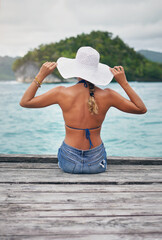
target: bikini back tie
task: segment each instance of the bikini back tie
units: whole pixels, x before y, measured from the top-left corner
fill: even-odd
[[[88,86],[87,81],[83,79],[77,82],[79,83],[76,84],[83,83],[84,83],[84,87],[87,88]]]
[[[66,126],[72,129],[79,130],[84,130],[85,132],[86,138],[89,140],[90,146],[89,148],[90,150],[93,145],[90,137],[90,130],[92,130],[100,128],[100,126],[95,128],[88,128],[90,129],[86,128],[86,129],[81,128],[77,128],[71,127],[67,125]]]

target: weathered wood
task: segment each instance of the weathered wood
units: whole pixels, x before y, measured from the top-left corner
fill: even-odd
[[[22,192],[37,193],[41,192],[46,193],[74,193],[94,193],[98,192],[112,194],[110,193],[121,192],[127,192],[125,193],[132,192],[140,192],[162,192],[162,188],[161,184],[141,185],[134,185],[130,187],[130,185],[114,185],[94,184],[95,185],[89,184],[72,184],[68,185],[60,184],[62,185],[54,184],[45,184],[41,185],[37,184],[13,184],[15,183],[9,184],[2,184],[4,183],[0,184],[0,192],[13,192],[14,190],[14,193],[19,192],[24,193]]]
[[[162,192],[159,192],[152,196],[152,192],[142,193],[126,193],[128,192],[120,193],[111,193],[111,197],[108,193],[80,193],[76,194],[76,193],[71,194],[67,193],[43,193],[45,192],[37,193],[33,193],[29,192],[17,192],[19,193],[11,192],[1,193],[0,212],[2,213],[0,219],[4,219],[4,216],[8,217],[27,216],[30,214],[30,216],[52,216],[91,216],[117,216],[121,215],[130,216],[145,215],[147,216],[154,215],[162,216],[162,202],[161,204],[162,196]]]
[[[57,239],[76,240],[80,239],[93,240],[91,239],[96,240],[100,239],[103,240],[118,240],[122,239],[129,240],[161,240],[161,234],[155,232],[149,233],[133,233],[127,234],[123,233],[117,234],[112,233],[100,234],[91,234],[88,232],[83,231],[82,233],[75,232],[73,233],[63,232],[51,234],[48,233],[39,235],[40,236],[37,235],[29,236],[29,234],[25,235],[21,235],[17,236],[9,235],[11,236],[1,238],[1,240],[10,240],[8,239],[17,240],[27,239],[42,240],[50,240]]]
[[[131,234],[120,233],[120,237],[119,234],[110,233],[102,234],[91,234],[88,232],[83,231],[83,233],[78,234],[78,232],[71,233],[63,232],[52,234],[47,234],[49,233],[38,235],[40,236],[35,235],[33,236],[25,235],[21,235],[13,237],[14,236],[4,237],[0,239],[3,240],[10,240],[8,239],[17,240],[27,239],[42,240],[50,240],[57,239],[76,240],[80,239],[93,240],[91,239],[96,240],[100,239],[103,240],[117,240],[121,239],[130,240],[161,240],[161,234],[155,232],[153,233],[129,233]]]
[[[51,169],[58,169],[58,163],[39,163],[17,162],[0,162],[0,170],[1,172],[5,170],[5,167],[7,172],[7,168],[14,169]],[[115,165],[115,166],[112,164],[106,166],[108,171],[110,170],[111,172],[114,171],[116,172],[117,170],[122,171],[128,171],[126,172],[134,171],[132,172],[139,171],[152,171],[154,170],[155,172],[160,169],[161,169],[161,166],[157,165],[125,165],[127,164],[121,165]]]
[[[0,162],[27,162],[32,163],[30,162],[47,163],[56,163],[58,162],[57,155],[44,155],[18,154],[0,154]],[[126,157],[112,156],[108,156],[107,159],[108,164],[124,164],[129,165],[127,164],[140,165],[162,165],[162,158],[158,157],[152,158],[154,157],[146,157],[148,158],[142,157]]]
[[[122,201],[124,204],[127,200],[131,205],[133,204],[137,204],[140,199],[140,205],[143,203],[152,203],[156,202],[161,204],[162,194],[162,192],[156,192],[156,196],[153,196],[152,192],[147,192],[147,194],[143,193],[145,194],[135,192],[127,193],[128,192],[122,193],[110,193],[112,194],[103,193],[99,192],[99,193],[76,193],[70,196],[69,198],[69,193],[52,193],[37,192],[37,194],[30,192],[30,199],[29,197],[29,193],[27,192],[22,192],[24,193],[18,192],[10,192],[9,194],[3,193],[1,193],[1,203],[5,203],[9,202],[16,203],[21,203],[25,200],[25,203],[41,203],[44,201],[47,203],[61,204],[65,204],[71,202],[74,204],[77,204],[82,202],[86,203],[90,201],[95,203],[106,203],[108,202],[113,205],[113,203],[119,202],[120,205]]]
[[[161,159],[151,165],[151,161],[140,159],[137,164],[136,159],[115,159],[116,163],[109,164],[106,172],[101,174],[68,174],[59,169],[57,163],[53,163],[51,158],[45,163],[46,158],[34,161],[34,158],[21,161],[20,157],[17,162],[13,160],[4,161],[0,157],[0,239],[13,239],[17,240],[22,239],[74,239],[109,239],[113,240],[122,239],[130,240],[153,239],[158,240],[162,239],[162,232],[161,228],[162,222],[162,170]],[[122,164],[116,164],[120,162],[121,160]]]
[[[106,172],[98,174],[71,174],[63,172],[60,168],[48,169],[13,169],[9,168],[1,169],[0,176],[0,183],[33,183],[42,184],[46,183],[53,184],[55,183],[60,184],[80,183],[85,184],[89,183],[94,184],[98,183],[103,184],[143,184],[162,183],[162,166],[160,166],[156,169],[149,168],[149,172],[147,167],[141,165],[141,169],[136,171],[132,169],[129,171],[122,172],[119,166],[116,171],[111,171],[111,167],[115,169],[117,165],[113,165],[108,168]],[[126,170],[130,165],[126,166]]]
[[[119,233],[119,237],[121,233],[127,234],[148,233],[157,233],[162,234],[161,228],[162,216],[136,216],[132,217],[128,216],[110,217],[61,217],[55,218],[57,217],[42,217],[34,218],[29,215],[27,218],[23,218],[11,219],[7,219],[0,224],[0,229],[1,235],[9,234],[12,235],[16,233],[16,235],[26,234],[35,235],[40,235],[44,233],[53,234],[65,233],[70,234],[82,234],[82,236],[90,234],[106,234]]]
[[[52,208],[51,204],[47,204],[47,208],[44,208],[44,204],[33,204],[33,208],[31,208],[31,206],[32,202],[30,205],[21,204],[13,204],[8,208],[4,206],[0,207],[1,213],[0,221],[4,221],[4,219],[8,219],[12,220],[17,219],[21,217],[25,219],[26,218],[32,218],[36,217],[39,218],[51,217],[55,218],[62,217],[94,217],[98,217],[102,218],[107,217],[125,217],[146,216],[162,216],[162,211],[159,211],[158,207],[160,207],[160,203],[157,208],[153,208],[152,210],[148,210],[148,208],[152,207],[152,205],[147,205],[147,208],[143,209],[138,209],[136,208],[134,209],[133,206],[129,206],[133,208],[133,209],[127,209],[125,208],[121,209],[119,208],[109,209],[105,207],[101,209],[97,207],[97,203],[91,210],[91,206],[87,206],[87,208],[85,204],[81,205],[84,209],[73,209],[73,208],[72,204],[69,209],[64,209],[66,208],[58,206],[56,207],[60,209],[53,208],[55,209]]]

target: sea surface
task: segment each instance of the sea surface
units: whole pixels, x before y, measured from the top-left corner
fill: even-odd
[[[7,154],[56,154],[59,147],[64,139],[65,133],[64,123],[61,110],[58,105],[54,105],[43,108],[32,109],[22,108],[19,103],[22,96],[30,84],[28,83],[19,83],[15,81],[0,81],[0,153]],[[111,107],[108,112],[102,127],[101,136],[106,148],[108,156],[124,156],[147,157],[162,157],[162,83],[150,83],[128,82],[131,86],[143,100],[148,110],[146,114],[139,114],[139,115],[122,112],[115,108]],[[129,98],[119,84],[116,82],[114,83],[110,83],[107,87],[113,89],[128,99]],[[56,84],[47,84],[44,83],[41,88],[38,89],[36,96],[41,94],[56,86]],[[57,84],[58,85],[70,86],[76,83],[65,83],[63,84]]]

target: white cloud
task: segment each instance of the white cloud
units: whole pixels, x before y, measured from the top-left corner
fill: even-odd
[[[126,0],[119,1],[119,0],[67,0],[30,0],[26,1],[18,0],[1,0],[0,5],[0,56],[5,55],[15,56],[18,55],[23,55],[30,49],[34,48],[43,43],[55,42],[66,37],[75,36],[83,32],[88,33],[94,30],[101,30],[108,31],[122,38],[130,47],[134,47],[136,49],[144,48],[161,51],[162,53],[162,27],[162,18],[161,14],[162,8],[162,0],[138,0],[134,1]]]

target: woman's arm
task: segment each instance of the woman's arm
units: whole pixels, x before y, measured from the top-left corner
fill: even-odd
[[[141,99],[137,94],[131,87],[128,82],[125,75],[124,70],[122,66],[117,66],[119,67],[110,68],[110,69],[114,76],[116,80],[126,92],[130,99],[131,100],[129,100],[125,98],[115,91],[111,89],[110,93],[111,105],[112,106],[117,108],[122,111],[129,113],[139,114],[143,114],[147,112],[147,109],[145,105]]]
[[[28,108],[38,108],[45,107],[50,105],[55,104],[59,102],[59,94],[63,88],[62,86],[54,88],[43,94],[39,96],[35,97],[36,92],[38,88],[38,85],[33,81],[26,91],[25,92],[20,102],[20,106]],[[57,65],[55,62],[47,62],[45,63],[44,63],[40,69],[40,70],[36,77],[38,80],[38,81],[42,83],[46,76],[47,76],[53,72]]]

